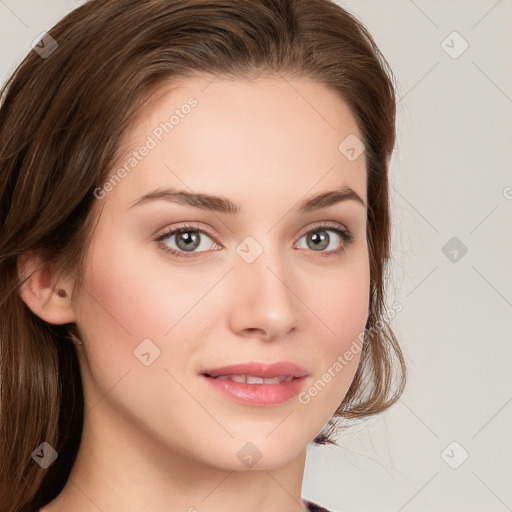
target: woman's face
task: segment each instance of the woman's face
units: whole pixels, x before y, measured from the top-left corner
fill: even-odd
[[[311,80],[266,77],[250,81],[232,81],[211,78],[183,80],[160,88],[139,113],[123,137],[124,153],[113,168],[108,182],[95,192],[101,214],[92,237],[82,288],[74,290],[73,307],[84,345],[80,351],[87,414],[102,414],[101,428],[114,430],[116,436],[133,436],[163,453],[168,450],[217,467],[234,470],[278,468],[298,456],[326,424],[348,391],[359,361],[358,336],[364,330],[369,310],[369,263],[366,236],[366,161],[360,145],[361,134],[346,104],[331,90]],[[229,379],[214,379],[203,374],[208,370],[251,362],[266,364],[285,361],[303,368],[305,376],[284,384],[238,383]],[[279,375],[290,376],[290,369],[276,369]],[[190,224],[181,234],[168,231]],[[237,373],[259,373],[258,367]],[[311,202],[312,197],[328,193],[325,197]]]

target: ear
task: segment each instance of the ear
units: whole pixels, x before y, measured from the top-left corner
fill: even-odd
[[[19,278],[22,280],[31,275],[20,287],[19,292],[22,299],[34,314],[50,324],[64,324],[74,322],[76,319],[71,300],[74,285],[74,281],[70,278],[65,276],[57,277],[51,263],[41,261],[40,256],[32,252],[18,258],[17,265]]]

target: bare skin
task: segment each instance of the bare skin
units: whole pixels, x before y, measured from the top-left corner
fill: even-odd
[[[367,320],[370,279],[366,227],[366,155],[350,161],[337,147],[350,133],[362,138],[349,108],[333,91],[313,81],[270,76],[250,81],[237,81],[211,77],[187,79],[161,87],[137,115],[123,139],[126,152],[113,167],[111,176],[152,137],[157,143],[120,181],[99,191],[95,210],[101,212],[88,253],[83,288],[76,287],[72,276],[60,276],[56,282],[50,268],[41,271],[22,288],[22,297],[32,310],[50,324],[76,322],[85,345],[78,346],[85,398],[84,430],[78,456],[63,492],[40,512],[195,512],[300,512],[303,508],[301,493],[307,445],[322,430],[349,389],[359,361],[358,353],[305,404],[296,396],[278,405],[256,406],[236,402],[211,387],[200,374],[208,368],[249,361],[292,361],[308,370],[303,392],[311,388],[336,361],[363,331]],[[155,189],[173,188],[228,198],[241,207],[236,215],[163,200],[148,201],[132,206],[142,196]],[[364,202],[350,199],[299,214],[294,210],[302,200],[343,186],[350,187]],[[195,224],[189,231],[201,240],[192,253],[182,249],[176,234],[154,241],[170,228],[185,223]],[[180,119],[159,141],[153,131],[178,108]],[[158,347],[160,354],[147,366],[133,353],[146,338],[152,359]],[[249,466],[242,462],[239,451],[246,445],[261,458]],[[323,235],[328,245],[316,247],[307,234]],[[332,228],[348,229],[354,239],[349,244]],[[192,109],[182,108],[191,96],[198,101]],[[250,263],[242,256],[262,252]],[[180,256],[164,252],[165,247],[186,255]]]

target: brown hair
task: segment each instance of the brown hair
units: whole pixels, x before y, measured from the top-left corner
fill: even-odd
[[[50,325],[31,312],[17,292],[22,282],[16,269],[21,256],[36,253],[58,270],[74,274],[80,287],[85,254],[93,228],[94,189],[102,185],[116,157],[121,136],[142,103],[162,82],[197,75],[219,75],[245,79],[271,73],[311,78],[333,89],[350,106],[366,145],[368,213],[367,224],[371,278],[370,309],[358,371],[334,417],[353,419],[379,413],[394,404],[403,391],[406,376],[403,354],[384,316],[384,286],[390,251],[390,220],[388,198],[388,165],[395,141],[395,97],[392,72],[366,28],[352,15],[330,0],[99,0],[87,2],[63,18],[49,33],[59,46],[47,56],[31,50],[0,91],[0,281],[3,287],[0,308],[0,512],[24,512],[38,509],[56,497],[64,485],[78,450],[83,422],[83,393],[75,342],[76,324]],[[60,454],[47,470],[34,463],[30,454],[45,440]],[[318,435],[314,442],[336,444],[330,436],[335,425],[330,422],[331,432]]]

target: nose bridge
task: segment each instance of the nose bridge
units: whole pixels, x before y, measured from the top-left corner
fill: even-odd
[[[234,294],[233,313],[232,317],[237,329],[259,329],[265,331],[267,336],[274,336],[283,335],[296,325],[298,314],[297,308],[301,304],[294,295],[291,268],[286,261],[286,255],[282,247],[270,243],[271,236],[267,236],[264,243],[260,243],[251,237],[247,237],[237,248],[237,254],[235,262],[234,275],[236,282],[236,293]]]

